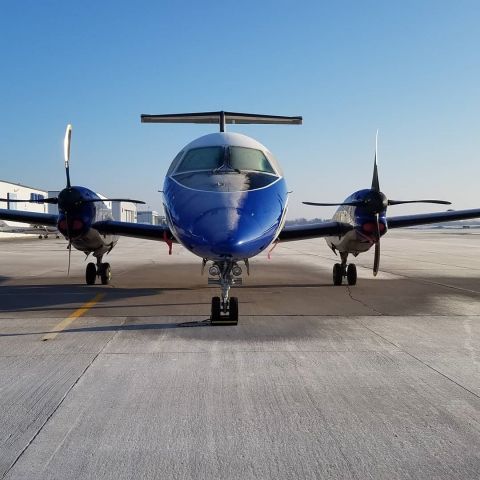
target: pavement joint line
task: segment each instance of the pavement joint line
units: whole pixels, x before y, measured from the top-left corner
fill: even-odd
[[[60,322],[54,327],[54,331],[49,333],[42,338],[42,341],[52,340],[62,331],[66,328],[78,318],[82,316],[96,304],[104,298],[105,293],[98,293],[94,297],[79,308],[66,318]]]
[[[475,397],[480,401],[480,395],[469,389],[452,378],[427,363],[405,349],[401,347],[392,341],[388,340],[388,339],[369,327],[363,323],[357,318],[356,321],[366,329],[396,348],[401,352],[402,352],[409,356],[421,364],[449,381]]]
[[[263,350],[259,349],[255,350],[220,350],[215,352],[205,351],[170,351],[148,352],[137,352],[133,351],[129,352],[103,352],[101,357],[112,356],[128,356],[141,357],[173,355],[214,355],[257,354],[302,354],[341,353],[360,353],[375,354],[393,352],[408,353],[398,348],[378,348],[374,349],[361,349],[357,350],[353,349],[317,349],[301,350]],[[431,352],[434,353],[443,353],[441,352]]]

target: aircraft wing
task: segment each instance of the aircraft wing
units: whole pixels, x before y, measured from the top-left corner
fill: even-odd
[[[153,240],[163,240],[169,242],[176,242],[168,226],[133,223],[110,220],[103,221],[99,221],[92,224],[92,228],[103,234],[108,234],[125,236]]]
[[[465,210],[439,212],[433,213],[417,214],[401,216],[387,217],[387,222],[388,228],[397,228],[414,226],[428,224],[452,221],[472,219],[480,217],[480,209],[471,209]]]
[[[27,223],[31,225],[50,226],[57,226],[58,216],[54,214],[50,214],[34,212],[30,212],[5,209],[0,209],[0,219],[3,220]]]
[[[123,222],[108,220],[96,222],[91,226],[103,234],[113,234],[155,240],[162,240],[175,241],[168,227],[163,226]],[[0,209],[0,220],[3,220],[27,223],[31,225],[48,226],[57,227],[58,215],[4,209]]]
[[[352,225],[346,223],[332,221],[322,222],[304,225],[289,225],[284,227],[277,238],[282,242],[300,240],[333,236],[339,236],[343,235],[354,228]]]

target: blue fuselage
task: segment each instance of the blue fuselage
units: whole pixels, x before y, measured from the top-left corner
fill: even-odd
[[[244,260],[255,256],[268,247],[277,236],[285,217],[288,193],[285,181],[277,171],[266,172],[238,169],[225,165],[215,169],[202,169],[184,172],[172,168],[164,182],[164,206],[168,224],[174,236],[184,247],[201,258],[217,261],[228,260]],[[243,138],[238,135],[217,134],[209,139],[222,143],[222,148],[229,149],[231,143],[237,145]]]
[[[239,260],[253,257],[265,249],[275,239],[283,220],[287,199],[287,189],[284,179],[280,178],[266,187],[255,190],[241,191],[200,190],[187,187],[179,183],[175,179],[167,177],[164,184],[165,208],[170,228],[178,241],[194,254],[210,260],[234,259]],[[228,182],[228,176],[242,174],[232,173],[224,175],[223,181]]]

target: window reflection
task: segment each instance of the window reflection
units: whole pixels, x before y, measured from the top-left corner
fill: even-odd
[[[229,148],[229,167],[243,171],[256,171],[265,173],[276,174],[270,163],[262,151],[250,148],[235,146]]]
[[[190,171],[209,170],[213,170],[222,166],[224,162],[224,148],[219,146],[209,147],[197,148],[187,151],[183,159],[177,169],[175,173],[180,173]]]

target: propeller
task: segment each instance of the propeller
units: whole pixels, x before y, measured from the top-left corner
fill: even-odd
[[[301,202],[306,205],[317,206],[344,206],[367,207],[372,203],[372,198],[363,199],[363,200],[347,202],[335,203],[304,202]],[[434,204],[451,205],[451,202],[447,201],[439,200],[428,199],[416,200],[391,200],[387,199],[386,207],[387,206],[404,204],[417,203],[427,203]]]
[[[375,146],[374,164],[371,188],[366,194],[363,194],[361,199],[336,203],[302,202],[304,204],[314,206],[347,206],[360,207],[368,214],[374,216],[375,220],[375,229],[372,228],[374,235],[374,243],[375,245],[374,254],[373,275],[376,276],[379,270],[380,260],[380,252],[381,224],[383,229],[384,225],[380,221],[380,214],[386,212],[388,206],[416,203],[423,203],[447,205],[451,205],[451,202],[440,200],[425,199],[419,200],[389,200],[380,189],[377,158],[378,158],[378,129],[376,133]]]
[[[373,276],[377,276],[380,264],[380,240],[381,236],[380,229],[380,211],[386,211],[389,204],[387,197],[381,192],[379,183],[377,159],[378,151],[378,128],[377,130],[375,140],[375,147],[374,164],[371,188],[372,197],[364,200],[366,202],[365,206],[367,209],[372,208],[372,211],[375,211],[375,240],[374,253]]]

